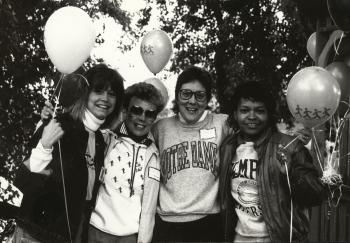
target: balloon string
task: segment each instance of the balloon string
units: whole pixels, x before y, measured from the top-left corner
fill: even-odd
[[[285,160],[284,164],[286,172],[288,186],[289,188],[291,198],[290,203],[291,206],[290,211],[290,235],[289,239],[290,237],[290,242],[292,242],[293,223],[293,206],[292,193],[290,181],[288,169],[286,161]]]
[[[55,85],[54,94],[55,94],[57,90],[57,89],[61,82],[64,76],[64,74],[61,74],[59,81],[58,80],[56,87]]]
[[[85,83],[86,81],[87,86],[90,86],[87,79],[82,75],[80,74],[73,74],[79,76],[84,79]]]
[[[55,105],[53,115],[54,118],[55,116],[59,102],[59,100],[62,88],[62,84],[60,87],[60,89],[58,95],[55,100]]]
[[[312,130],[312,135],[314,139],[314,143],[315,151],[317,157],[317,161],[319,162],[320,167],[323,173],[324,170],[321,162],[321,160],[320,149],[319,149],[315,135],[313,129]]]
[[[64,74],[61,74],[61,76],[55,88],[54,92],[55,94],[59,85],[60,84],[61,84],[60,87],[58,95],[55,99],[55,105],[53,115],[54,118],[56,113],[56,112],[59,102],[59,100],[62,88],[63,83],[62,79],[63,81]]]
[[[61,149],[60,140],[58,140],[59,152],[60,159],[61,171],[62,181],[63,189],[64,199],[66,215],[68,229],[69,233],[70,241],[72,243],[72,237],[70,224],[68,212],[68,208],[65,185],[64,175],[62,159]]]
[[[290,141],[285,147],[282,148],[285,149],[291,145],[293,143],[299,138],[300,138],[300,135],[296,136],[292,141],[291,139],[291,143]]]
[[[344,35],[344,32],[342,32],[340,39],[336,47],[336,41],[334,41],[334,46],[336,55],[339,55],[338,51],[342,40]]]

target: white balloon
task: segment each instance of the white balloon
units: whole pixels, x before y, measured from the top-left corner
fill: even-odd
[[[88,14],[79,8],[70,6],[63,7],[55,11],[49,18],[46,23],[44,33],[44,44],[49,57],[52,62],[61,73],[66,74],[72,73],[81,66],[90,55],[90,52],[94,45],[96,36],[94,27],[91,19]]]
[[[339,103],[341,94],[340,87],[337,81],[328,71],[323,68],[315,66],[307,67],[300,70],[293,76],[288,85],[287,92],[287,103],[290,111],[297,121],[301,122],[306,127],[312,128],[325,122],[335,113]]]
[[[165,85],[159,79],[155,77],[154,77],[147,79],[143,82],[151,84],[161,93],[163,100],[163,108],[165,107],[168,102],[169,98],[167,89]]]

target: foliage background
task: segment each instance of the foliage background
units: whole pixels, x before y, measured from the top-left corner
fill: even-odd
[[[124,34],[134,41],[125,45],[122,41],[115,44],[122,50],[127,51],[141,38],[151,18],[152,9],[157,8],[160,12],[159,20],[163,30],[167,32],[173,41],[174,53],[170,70],[176,75],[188,65],[198,65],[210,71],[215,82],[217,105],[212,106],[217,112],[230,113],[230,97],[238,83],[251,80],[264,82],[274,90],[279,101],[279,117],[291,125],[291,116],[286,106],[284,94],[290,77],[299,67],[311,65],[312,61],[308,56],[306,50],[306,40],[315,27],[309,16],[302,15],[299,9],[300,1],[271,0],[146,0],[148,4],[137,13],[139,19],[135,28],[131,28],[131,15],[120,8],[120,1],[112,0],[93,0],[83,1],[63,0],[59,1],[49,0],[0,0],[0,55],[1,59],[0,90],[0,175],[10,180],[14,179],[16,166],[28,153],[26,146],[39,118],[39,113],[47,95],[52,94],[55,81],[57,82],[59,75],[49,60],[43,44],[43,28],[48,18],[54,10],[67,5],[80,7],[95,19],[110,15],[121,25]],[[84,66],[90,66],[94,63],[104,61],[94,56]],[[104,42],[103,29],[96,39],[96,46]]]

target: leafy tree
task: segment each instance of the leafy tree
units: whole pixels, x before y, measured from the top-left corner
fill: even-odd
[[[0,79],[0,175],[11,181],[15,175],[16,167],[28,153],[27,146],[30,135],[34,132],[35,124],[39,121],[40,112],[44,102],[44,94],[52,94],[54,83],[58,81],[60,75],[54,68],[46,53],[43,41],[43,32],[46,21],[53,12],[59,8],[67,5],[80,7],[96,19],[106,16],[110,16],[120,23],[127,35],[135,35],[130,26],[130,16],[120,8],[120,2],[105,0],[100,1],[92,0],[85,1],[67,0],[56,1],[52,0],[0,0],[0,54],[1,58]],[[6,234],[2,231],[6,227],[10,227],[14,224],[9,224],[5,221],[0,220],[0,241]],[[97,45],[104,42],[103,33],[98,33],[96,40]],[[87,66],[102,60],[90,60]],[[122,50],[129,47],[121,46]]]
[[[47,19],[56,9],[67,5],[80,7],[84,10],[89,13],[91,17],[98,18],[104,15],[111,16],[123,26],[123,30],[132,35],[133,33],[129,27],[130,23],[130,16],[119,8],[119,2],[106,0],[102,1],[78,1],[68,0],[56,1],[34,0],[18,0],[14,1],[6,0],[0,0],[0,56],[2,57],[0,87],[0,175],[12,178],[15,165],[23,159],[27,152],[26,147],[30,135],[34,130],[35,124],[39,119],[39,113],[44,103],[43,90],[48,90],[52,93],[53,80],[57,82],[59,75],[55,70],[46,53],[43,41],[43,29]],[[97,44],[103,42],[103,33],[99,33],[96,39]],[[98,60],[90,60],[90,63],[100,61]]]
[[[220,111],[226,113],[230,112],[230,96],[239,82],[250,80],[255,80],[265,82],[270,85],[279,96],[275,97],[282,101],[284,97],[283,93],[290,77],[301,66],[311,62],[306,51],[306,41],[311,30],[307,25],[303,25],[295,2],[278,0],[247,0],[243,1],[235,0],[173,0],[169,1],[159,0],[149,0],[161,10],[160,19],[164,31],[168,32],[172,37],[175,53],[171,70],[177,72],[189,65],[200,65],[211,72],[216,81],[217,98],[220,105]],[[139,23],[141,27],[146,24],[149,17],[151,5],[144,10],[144,17]],[[290,120],[290,115],[287,106],[283,105],[280,107],[281,117]]]

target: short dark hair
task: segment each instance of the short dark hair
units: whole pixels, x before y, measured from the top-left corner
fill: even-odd
[[[250,100],[264,103],[267,109],[269,121],[269,126],[274,129],[276,129],[277,120],[276,113],[276,98],[268,84],[262,82],[252,81],[246,81],[248,82],[243,82],[238,85],[231,99],[232,109],[229,115],[228,122],[231,127],[237,127],[236,122],[233,114],[237,111],[239,103],[242,98]]]
[[[213,82],[209,72],[201,68],[194,66],[189,66],[178,76],[175,89],[175,100],[177,100],[179,92],[183,84],[185,84],[191,82],[195,80],[199,81],[204,87],[206,91],[206,97],[208,102],[209,102],[212,96],[212,88]],[[173,106],[173,110],[176,114],[178,111],[178,107],[176,103],[176,101]]]
[[[81,77],[80,81],[83,87],[81,95],[77,101],[69,107],[68,106],[67,110],[75,120],[81,120],[82,122],[85,113],[86,105],[88,100],[89,94],[93,91],[97,91],[106,90],[109,86],[115,92],[117,99],[115,107],[113,111],[106,119],[102,127],[108,127],[113,120],[118,117],[121,109],[124,95],[124,80],[120,74],[115,70],[111,68],[104,64],[98,64],[93,67],[87,70],[84,74],[85,80]],[[85,85],[87,80],[88,85]]]
[[[163,109],[163,99],[161,94],[160,91],[151,84],[144,82],[140,82],[130,86],[126,89],[125,94],[123,105],[124,108],[127,109],[129,105],[132,98],[135,97],[145,101],[149,102],[154,105],[155,105],[158,113]]]

